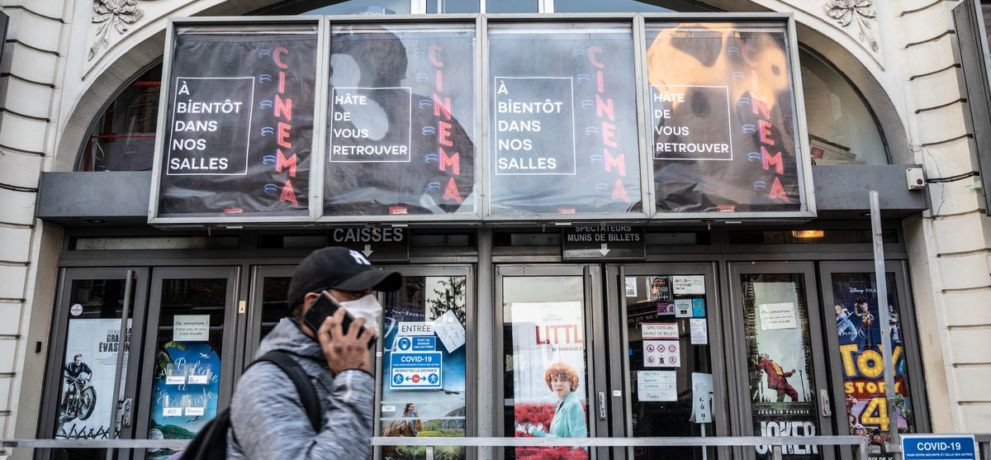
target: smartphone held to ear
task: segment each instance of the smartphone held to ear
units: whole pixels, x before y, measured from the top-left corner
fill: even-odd
[[[304,316],[303,321],[307,327],[316,334],[326,319],[336,313],[339,308],[343,308],[340,303],[336,300],[325,291],[320,294],[320,295]],[[354,320],[350,312],[346,312],[342,321],[341,328],[342,332],[346,334]],[[374,347],[376,339],[373,339],[367,344],[370,349]],[[363,325],[359,332],[359,336],[367,330]]]

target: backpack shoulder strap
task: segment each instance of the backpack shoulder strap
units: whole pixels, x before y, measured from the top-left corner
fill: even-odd
[[[265,361],[270,362],[280,367],[283,371],[292,381],[298,394],[312,426],[314,430],[318,432],[322,429],[323,423],[322,419],[321,406],[317,392],[308,376],[304,370],[295,359],[291,357],[288,353],[279,351],[270,351],[255,361],[255,363]]]

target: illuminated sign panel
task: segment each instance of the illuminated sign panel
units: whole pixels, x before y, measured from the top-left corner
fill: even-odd
[[[802,211],[803,197],[801,175],[803,167],[798,137],[794,88],[786,30],[783,25],[742,25],[727,23],[652,23],[647,24],[647,85],[645,91],[650,103],[650,133],[657,212],[661,214],[688,213],[793,212]]]
[[[405,25],[349,25],[333,27],[330,43],[330,93],[328,129],[328,151],[324,184],[324,212],[326,216],[445,215],[474,212],[475,157],[474,126],[474,27],[456,26],[439,26],[428,29]]]
[[[489,145],[490,215],[507,215],[607,213],[619,214],[642,211],[633,38],[630,26],[586,24],[548,25],[509,24],[489,26]]]
[[[312,150],[316,56],[318,38],[315,31],[276,31],[263,32],[231,29],[222,33],[202,33],[192,30],[175,34],[171,63],[166,74],[167,107],[157,175],[160,185],[157,206],[158,216],[213,217],[279,216],[309,216],[309,178]]]
[[[152,224],[448,222],[560,221],[701,219],[806,218],[815,216],[795,50],[793,20],[782,15],[760,15],[728,21],[722,15],[629,17],[540,20],[507,16],[439,21],[396,18],[378,21],[355,18],[280,20],[203,18],[175,21],[168,36],[163,89],[149,219]]]

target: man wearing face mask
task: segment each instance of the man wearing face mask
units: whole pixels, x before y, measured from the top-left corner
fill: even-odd
[[[283,458],[304,459],[368,459],[371,451],[367,438],[371,435],[374,380],[368,343],[376,337],[382,309],[372,291],[397,291],[403,282],[400,273],[374,269],[361,253],[343,247],[330,247],[314,251],[297,266],[288,289],[288,299],[291,317],[285,318],[261,341],[257,357],[274,350],[289,353],[303,369],[312,383],[319,398],[323,421],[321,430],[314,429],[293,383],[283,370],[273,363],[263,361],[249,367],[241,377],[233,394],[230,413],[231,428],[228,433],[228,458],[265,459]],[[301,320],[324,290],[344,307],[325,320],[318,331],[313,331]],[[348,330],[342,330],[345,311],[355,319]]]

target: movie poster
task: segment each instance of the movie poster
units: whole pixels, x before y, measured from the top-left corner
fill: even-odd
[[[832,310],[835,314],[835,325],[839,348],[835,352],[841,363],[844,381],[844,396],[850,434],[868,437],[871,443],[880,445],[888,442],[890,421],[885,391],[884,375],[877,293],[873,274],[864,273],[832,274],[832,288],[834,303]],[[888,300],[885,307],[888,311],[891,330],[891,341],[894,349],[895,391],[895,411],[897,415],[897,431],[903,433],[915,431],[908,385],[900,316],[893,276],[888,275]]]
[[[467,347],[465,333],[467,305],[466,298],[466,278],[459,276],[442,277],[406,277],[398,299],[391,294],[387,296],[383,329],[382,392],[379,408],[379,435],[391,437],[441,437],[466,436],[466,359]],[[426,459],[426,448],[414,446],[382,447],[382,458],[386,460]],[[423,366],[413,369],[402,367],[404,362],[416,362],[415,357],[434,357],[430,364],[439,363],[440,373],[438,380],[434,383],[429,376],[438,368]],[[466,449],[462,447],[442,447],[435,447],[435,457],[450,460],[466,458]],[[428,378],[419,379],[426,373]]]
[[[148,439],[193,439],[202,427],[217,415],[217,408],[220,378],[221,359],[208,341],[169,341],[159,350],[155,357],[155,371],[152,390],[151,419],[148,435]],[[166,458],[175,452],[169,449],[162,449],[148,452],[149,458],[154,459]]]
[[[62,364],[62,389],[60,395],[59,417],[56,422],[55,439],[106,439],[116,437],[112,419],[114,381],[117,375],[117,366],[121,319],[93,319],[73,318],[68,320],[68,330],[64,360]],[[119,375],[123,386],[130,341],[130,329],[125,338],[123,364]]]
[[[535,436],[588,437],[586,354],[583,308],[582,302],[567,302],[514,303],[509,306],[512,315],[513,377],[515,424],[515,437]],[[555,459],[583,459],[589,457],[586,449],[558,448],[516,448],[516,458],[522,460]]]
[[[812,348],[804,293],[791,274],[779,275],[744,275],[745,321],[748,350],[748,363],[754,433],[758,436],[814,436],[818,433],[816,404],[814,398]],[[783,452],[786,457],[794,459],[818,459],[819,447],[807,445],[787,445]],[[758,457],[769,457],[771,446],[755,447]]]
[[[292,215],[305,216],[309,214],[309,179],[312,148],[317,36],[314,32],[276,33],[255,33],[232,30],[225,33],[180,33],[176,35],[172,63],[165,77],[169,84],[168,104],[163,137],[158,215],[163,217],[194,216]]]
[[[664,213],[798,212],[803,208],[800,176],[803,172],[798,138],[794,83],[784,25],[765,25],[755,26],[726,23],[648,23],[646,52],[648,85],[645,95],[649,98],[651,144],[648,149],[652,158],[657,212]]]

